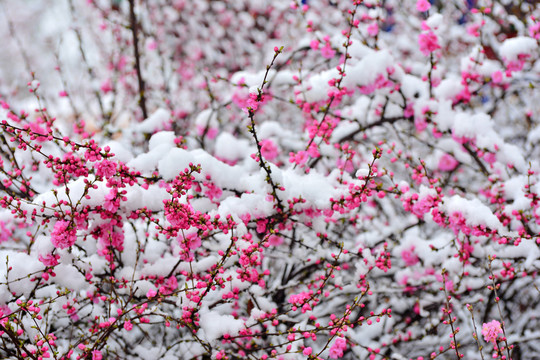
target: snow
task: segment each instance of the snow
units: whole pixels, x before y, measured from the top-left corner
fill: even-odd
[[[395,64],[394,58],[388,50],[381,50],[379,51],[375,51],[368,54],[355,64],[349,68],[347,77],[344,78],[343,84],[348,88],[352,89],[356,86],[362,86],[369,85],[375,82],[377,76],[382,75],[386,78],[387,69]]]
[[[535,39],[528,37],[519,36],[512,38],[506,39],[500,47],[499,51],[502,57],[509,61],[513,61],[517,60],[520,54],[533,55],[536,51],[538,47],[538,43]]]
[[[2,282],[6,280],[9,282],[9,288],[10,292],[28,297],[32,291],[34,282],[30,281],[31,276],[26,276],[29,274],[33,274],[44,269],[44,265],[35,257],[24,253],[7,250],[0,250],[0,259],[4,259],[0,263],[0,278]],[[6,301],[10,297],[8,292],[3,295],[0,298]],[[7,270],[7,265],[11,268],[9,272]]]
[[[78,291],[89,288],[85,278],[73,265],[69,264],[61,263],[55,267],[55,271],[56,275],[54,281],[58,286],[66,288],[71,290]]]
[[[473,139],[480,135],[490,131],[492,128],[492,122],[490,117],[486,114],[482,113],[470,114],[460,112],[455,115],[455,118],[452,130],[454,135],[460,137],[464,137]],[[478,146],[486,147],[486,145],[493,145],[487,143]],[[489,137],[485,137],[487,142],[489,142],[491,138]],[[492,149],[494,147],[490,146]]]
[[[438,99],[443,100],[451,100],[463,90],[463,86],[459,77],[455,76],[451,76],[441,81],[441,83],[433,90],[434,94]]]
[[[308,102],[315,102],[323,100],[327,98],[330,87],[328,83],[331,79],[339,78],[339,72],[335,69],[331,69],[329,70],[315,74],[308,79],[307,84],[299,88],[299,91],[301,91],[301,98]]]
[[[138,131],[146,133],[152,133],[157,130],[161,129],[166,125],[167,125],[170,120],[170,111],[163,108],[158,108],[155,112],[142,122],[136,125],[135,128]]]
[[[150,152],[151,151],[152,151],[160,146],[165,145],[166,145],[170,148],[174,147],[175,146],[175,142],[174,141],[176,137],[176,135],[171,131],[161,131],[159,132],[154,134],[150,139],[148,144]]]
[[[200,327],[204,332],[202,336],[205,341],[213,342],[217,340],[221,337],[226,334],[233,336],[237,335],[244,326],[244,321],[237,319],[230,315],[223,315],[219,312],[210,310],[208,308],[204,308],[199,311],[200,319]]]
[[[247,153],[251,153],[255,152],[255,149],[250,147],[249,141],[245,139],[239,139],[235,137],[229,133],[222,133],[215,139],[215,153],[217,157],[227,160],[232,161],[236,161],[242,159]]]
[[[123,145],[119,142],[117,141],[111,140],[109,141],[104,143],[103,149],[107,146],[110,148],[112,154],[115,156],[110,159],[112,160],[116,160],[125,163],[129,162],[133,157],[133,154]]]
[[[453,195],[444,199],[444,203],[439,208],[444,211],[449,215],[450,215],[456,212],[461,213],[469,226],[477,226],[481,225],[491,229],[494,229],[500,231],[504,231],[502,224],[489,208],[478,199],[477,198],[470,200],[457,195]]]
[[[443,15],[439,13],[435,13],[429,17],[426,21],[426,24],[432,29],[438,29],[443,23]]]
[[[245,71],[241,71],[234,74],[231,79],[232,83],[238,84],[242,82],[249,88],[254,87],[261,87],[266,71],[260,71],[256,73],[249,72]],[[275,76],[276,72],[274,69],[269,69],[267,79],[269,79]]]
[[[173,148],[166,153],[161,159],[157,159],[158,165],[158,170],[165,180],[171,180],[173,179],[186,169],[189,169],[189,164],[196,165],[195,159],[190,152],[180,148]]]

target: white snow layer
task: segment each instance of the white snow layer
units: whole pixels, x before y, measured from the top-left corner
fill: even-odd
[[[235,319],[232,315],[223,315],[216,311],[209,310],[207,307],[199,312],[200,318],[200,326],[204,333],[203,337],[207,341],[215,341],[225,334],[228,334],[232,336],[238,335],[239,331],[244,327],[244,321]]]

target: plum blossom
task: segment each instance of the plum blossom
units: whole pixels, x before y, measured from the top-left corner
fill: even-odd
[[[103,359],[103,355],[102,355],[101,351],[97,350],[93,350],[92,353],[92,360],[101,360]]]
[[[271,161],[275,159],[278,155],[278,149],[277,147],[272,140],[268,139],[264,139],[260,141],[261,147],[261,153],[264,158]]]
[[[101,91],[106,94],[107,93],[111,92],[113,90],[113,86],[111,80],[109,79],[107,79],[103,81],[100,87]]]
[[[53,244],[56,248],[63,249],[70,247],[76,242],[76,228],[68,221],[61,220],[57,221],[51,234],[51,240]]]
[[[197,135],[201,136],[205,136],[209,139],[211,140],[215,138],[219,132],[217,128],[213,127],[206,127],[201,125],[197,125],[196,127],[197,131]]]
[[[0,221],[0,243],[1,243],[10,239],[13,234],[12,230],[7,227],[5,222],[4,221]]]
[[[327,59],[333,58],[336,52],[332,47],[331,45],[329,36],[325,36],[323,40],[325,41],[325,45],[320,49],[321,53],[322,56]]]
[[[419,259],[417,255],[416,255],[414,251],[415,247],[411,245],[411,247],[402,251],[401,254],[403,260],[407,266],[412,266],[418,263]]]
[[[282,237],[275,235],[271,235],[268,239],[268,244],[272,246],[277,246],[281,245],[284,241]]]
[[[60,257],[60,256],[56,254],[54,255],[52,254],[48,254],[44,256],[40,254],[38,258],[40,262],[41,262],[46,266],[54,266],[58,264],[58,260]]]
[[[307,152],[305,151],[300,151],[295,154],[294,152],[289,153],[289,162],[291,163],[295,163],[301,166],[302,166],[308,161],[309,157]]]
[[[441,48],[439,44],[438,43],[438,39],[436,35],[431,31],[427,31],[429,32],[423,32],[419,34],[419,40],[420,51],[426,56],[435,51]]]
[[[502,82],[503,76],[501,71],[496,71],[492,73],[492,79],[493,83],[498,84]]]
[[[537,40],[540,40],[540,22],[536,22],[529,27],[529,35],[533,38]]]
[[[120,200],[117,196],[118,192],[116,188],[114,188],[110,190],[110,191],[106,196],[105,194],[104,208],[108,211],[112,212],[116,212],[118,209],[120,204]]]
[[[96,175],[101,176],[107,178],[109,178],[115,175],[117,167],[116,163],[113,162],[105,159],[104,160],[95,164],[96,174]]]
[[[416,4],[416,7],[419,12],[424,12],[428,11],[431,7],[431,4],[426,0],[418,0]]]
[[[451,171],[455,169],[458,165],[459,163],[455,158],[448,154],[443,154],[445,155],[442,155],[439,161],[438,166],[439,170],[444,171]]]
[[[490,321],[492,322],[484,323],[482,329],[482,334],[486,342],[491,342],[495,345],[497,341],[498,336],[503,333],[500,321],[494,320]]]
[[[337,359],[342,357],[347,347],[345,338],[339,337],[338,337],[334,343],[330,348],[329,353],[329,357],[332,359]]]
[[[174,201],[166,201],[165,212],[166,219],[175,227],[182,229],[188,229],[190,225],[190,217],[192,213],[192,209],[190,205],[181,203]]]
[[[367,31],[370,36],[376,36],[378,34],[379,30],[379,28],[377,22],[374,22],[367,27]]]

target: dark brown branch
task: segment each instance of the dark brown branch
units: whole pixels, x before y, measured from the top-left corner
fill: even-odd
[[[140,55],[138,43],[138,26],[136,17],[135,12],[135,0],[129,0],[130,21],[130,25],[133,38],[134,53],[135,59],[135,64],[138,82],[139,90],[139,105],[143,114],[143,118],[146,119],[148,115],[146,107],[145,88],[145,83],[142,75],[140,61]]]

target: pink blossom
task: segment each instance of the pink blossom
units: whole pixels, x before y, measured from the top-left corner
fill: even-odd
[[[428,11],[431,7],[431,4],[426,0],[418,0],[416,4],[416,7],[419,12],[424,12]]]
[[[467,33],[475,37],[479,37],[480,35],[479,31],[478,31],[482,24],[474,24],[467,27]]]
[[[275,235],[271,235],[268,239],[268,244],[272,246],[277,246],[281,245],[284,241],[282,237]]]
[[[261,149],[261,153],[264,158],[271,161],[275,159],[278,155],[278,149],[277,147],[272,140],[268,139],[265,139],[260,141]]]
[[[47,135],[49,134],[48,133],[47,129],[42,127],[43,122],[40,117],[34,122],[30,122],[29,127],[30,125],[30,129],[36,134],[43,135],[45,136],[38,136],[36,137],[36,141],[41,142],[43,142],[47,140],[46,134]]]
[[[207,127],[200,125],[196,125],[197,135],[200,136],[206,136],[207,138],[211,140],[215,138],[216,137],[218,133],[218,129],[214,127]]]
[[[423,117],[415,117],[414,122],[415,127],[417,131],[417,132],[421,133],[422,132],[427,128],[428,124],[425,118]]]
[[[92,353],[92,360],[102,360],[103,357],[101,351],[97,350],[93,350]]]
[[[536,22],[529,27],[529,35],[533,38],[539,40],[540,40],[540,22]]]
[[[304,347],[303,354],[307,356],[311,355],[312,351],[312,348],[310,347],[306,347],[305,349]]]
[[[154,40],[150,40],[147,45],[147,47],[149,50],[153,50],[157,49],[158,45],[156,41]]]
[[[321,54],[324,58],[329,59],[335,56],[335,50],[333,50],[329,42],[328,41],[322,49],[321,47]]]
[[[461,102],[462,102],[465,104],[469,103],[471,98],[471,94],[467,86],[464,86],[462,90],[455,96],[454,100],[454,104]]]
[[[501,324],[500,322],[496,320],[492,320],[491,322],[485,323],[483,324],[482,333],[486,342],[492,342],[495,346],[498,336],[503,333],[502,329]]]
[[[421,198],[417,200],[411,208],[411,212],[420,218],[423,218],[424,214],[428,213],[434,205],[435,203],[435,198],[432,196],[428,195]]]
[[[450,155],[445,153],[446,154],[442,155],[439,161],[438,166],[439,170],[444,171],[451,171],[455,169],[458,165],[459,163],[455,158]]]
[[[185,236],[182,236],[182,235],[178,237],[178,240],[181,245],[186,247],[189,249],[196,249],[200,247],[202,243],[200,237],[195,233],[191,233]]]
[[[214,184],[209,182],[205,182],[204,185],[206,189],[205,188],[204,194],[212,201],[219,199],[222,195],[222,189],[220,188]]]
[[[318,146],[314,143],[312,143],[309,147],[307,151],[310,157],[315,158],[319,157],[320,155],[320,151],[319,153]]]
[[[492,79],[493,83],[498,84],[502,82],[502,77],[503,79],[502,72],[500,71],[496,71],[492,73]]]
[[[95,164],[96,174],[96,175],[101,176],[106,178],[110,178],[116,174],[117,164],[113,162],[106,159],[104,159],[104,160]]]
[[[4,221],[0,221],[0,243],[6,241],[10,239],[13,233],[12,230],[7,227],[6,228],[6,224]]]
[[[415,247],[411,245],[411,247],[402,251],[401,254],[402,258],[407,266],[412,266],[418,263],[419,262],[419,258],[418,257],[414,252]]]
[[[341,358],[343,355],[347,347],[345,338],[338,337],[334,343],[330,348],[329,353],[329,357],[333,359]]]
[[[126,321],[125,321],[123,326],[126,331],[128,331],[132,330],[133,326],[131,322],[128,320]]]
[[[438,39],[436,35],[432,32],[431,31],[427,32],[423,32],[419,34],[419,42],[420,50],[423,54],[427,56],[428,55],[432,52],[436,50],[441,48],[439,44],[438,43]]]
[[[53,244],[56,248],[62,249],[70,247],[76,242],[76,230],[74,226],[70,226],[71,224],[70,222],[62,220],[57,221],[51,234],[51,240]]]
[[[489,153],[485,153],[483,158],[484,158],[485,161],[492,165],[495,163],[496,159],[497,159],[496,154],[487,152]]]
[[[178,288],[178,284],[177,280],[175,276],[171,276],[160,289],[160,292],[165,295],[169,295],[170,294]]]
[[[114,188],[110,190],[110,191],[106,196],[105,194],[104,208],[108,211],[113,213],[117,211],[119,207],[120,203],[120,199],[117,196],[118,192],[116,188]]]
[[[291,152],[289,155],[289,162],[299,164],[297,165],[303,166],[308,160],[308,153],[305,151],[300,151],[296,154],[295,154]]]
[[[105,79],[107,80],[103,81],[100,87],[101,91],[106,94],[107,93],[111,92],[113,89],[112,84],[110,79]]]
[[[40,262],[41,262],[46,266],[54,266],[58,264],[58,259],[61,257],[58,255],[48,254],[44,256],[40,255],[39,256],[38,258]]]
[[[404,117],[408,118],[414,116],[414,104],[409,102],[403,112]]]
[[[367,31],[370,36],[376,36],[378,34],[379,30],[378,23],[376,22],[374,22],[367,27]]]
[[[506,65],[507,69],[506,72],[509,77],[512,72],[520,71],[522,70],[524,66],[526,61],[530,56],[529,54],[519,54],[517,60],[514,60],[506,61]]]
[[[165,207],[165,216],[168,221],[175,227],[182,229],[188,229],[190,226],[190,221],[192,213],[192,209],[190,205],[184,204],[174,201],[168,201]]]

